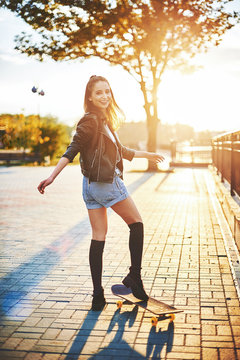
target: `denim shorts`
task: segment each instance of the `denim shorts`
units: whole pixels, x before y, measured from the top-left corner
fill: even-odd
[[[103,207],[107,208],[112,206],[118,202],[126,199],[129,195],[125,186],[123,182],[120,177],[116,175],[113,180],[113,183],[93,182],[89,183],[89,179],[84,176],[83,179],[82,193],[87,209],[95,209]]]

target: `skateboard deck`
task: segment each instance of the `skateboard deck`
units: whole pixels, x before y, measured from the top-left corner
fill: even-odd
[[[173,321],[175,317],[174,314],[182,312],[183,310],[178,309],[172,306],[166,304],[152,297],[149,297],[148,301],[141,300],[135,297],[132,293],[131,289],[122,284],[117,284],[112,286],[111,290],[114,295],[119,297],[130,303],[138,306],[150,312],[155,315],[157,315],[157,317],[153,317],[151,320],[152,324],[156,326],[157,321],[163,319],[170,318],[171,321]],[[117,304],[118,308],[121,308],[123,303],[122,301],[118,301]]]

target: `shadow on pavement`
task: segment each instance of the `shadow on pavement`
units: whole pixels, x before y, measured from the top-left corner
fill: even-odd
[[[148,339],[146,355],[146,359],[149,359],[151,355],[151,359],[161,359],[161,352],[165,344],[167,345],[166,352],[167,353],[171,352],[173,344],[174,332],[174,323],[170,322],[166,331],[162,331],[160,327],[157,331],[157,328],[153,326],[150,331]]]
[[[89,312],[66,357],[65,360],[79,359],[79,355],[89,356],[87,360],[116,358],[121,359],[126,359],[129,357],[139,359],[161,359],[161,351],[166,344],[166,352],[169,353],[172,349],[174,333],[174,323],[169,323],[167,331],[161,331],[160,327],[157,331],[156,327],[152,327],[148,335],[147,344],[143,340],[142,344],[146,344],[146,354],[142,354],[133,348],[135,341],[130,345],[123,337],[125,331],[126,333],[126,339],[130,328],[132,328],[136,319],[138,311],[138,306],[135,306],[132,311],[128,311],[120,312],[120,309],[116,310],[110,322],[107,332],[109,334],[113,333],[114,336],[111,341],[107,345],[107,335],[103,344],[99,346],[99,351],[91,355],[91,341],[88,345],[89,350],[84,350],[84,346],[86,345],[90,334],[97,322],[101,313],[97,313]],[[132,329],[130,333],[134,333]],[[117,325],[117,331],[115,328]],[[95,339],[97,340],[97,335]]]
[[[67,232],[46,247],[27,261],[0,279],[0,320],[7,319],[13,317],[15,318],[22,308],[21,303],[22,300],[30,300],[31,298],[29,294],[52,270],[61,260],[64,257],[68,256],[69,254],[81,241],[79,234],[84,226],[89,225],[88,217],[85,217],[82,221],[77,224]],[[137,189],[149,179],[155,173],[143,173],[141,177],[128,186],[128,190],[130,194],[134,193]],[[88,234],[85,232],[84,236]]]
[[[22,264],[12,271],[0,279],[0,318],[16,316],[21,309],[21,305],[20,300],[28,300],[32,299],[28,295],[41,281],[45,279],[48,273],[59,263],[62,258],[67,256],[71,252],[74,247],[78,245],[80,240],[75,230],[82,228],[80,227],[86,224],[87,219],[86,218],[69,231],[51,243],[40,252],[35,255],[26,262]]]
[[[87,314],[85,319],[81,327],[81,328],[72,344],[70,349],[67,354],[64,358],[66,360],[71,360],[79,357],[77,356],[80,355],[84,347],[87,342],[89,336],[90,336],[91,332],[94,328],[102,312],[102,311],[97,312],[93,311],[90,310]]]

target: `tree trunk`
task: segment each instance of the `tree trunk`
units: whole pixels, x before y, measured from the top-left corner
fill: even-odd
[[[152,152],[156,152],[157,142],[157,133],[158,119],[152,116],[151,115],[150,120],[148,117],[147,121],[148,137],[147,147],[147,151]],[[148,161],[148,167],[147,171],[157,171],[158,169],[158,165],[150,161]]]
[[[152,104],[151,104],[153,116],[149,111],[149,113],[147,117],[148,139],[147,146],[147,150],[150,152],[156,152],[157,148],[157,137],[158,117],[157,94],[158,85],[154,76],[154,83],[152,91]],[[158,167],[155,163],[148,161],[148,171],[158,171]]]
[[[157,138],[158,113],[157,102],[157,90],[158,86],[156,82],[154,82],[154,85],[152,90],[151,97],[152,97],[151,102],[148,101],[147,90],[145,82],[142,80],[140,84],[141,85],[141,89],[144,97],[144,108],[146,113],[147,123],[148,138],[147,145],[147,151],[152,152],[156,152]],[[147,171],[158,171],[158,167],[155,163],[148,161],[148,167]],[[152,114],[151,112],[152,109]]]

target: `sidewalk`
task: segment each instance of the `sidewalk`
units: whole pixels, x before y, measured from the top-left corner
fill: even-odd
[[[0,359],[51,360],[99,359],[103,360],[148,359],[182,359],[225,360],[240,359],[240,313],[239,302],[228,259],[221,228],[214,204],[213,194],[209,193],[211,175],[207,169],[176,169],[174,173],[162,173],[154,174],[125,172],[125,182],[142,215],[145,226],[145,239],[143,269],[142,274],[147,292],[159,299],[185,311],[176,315],[174,324],[166,320],[158,322],[157,329],[151,326],[151,314],[130,305],[124,305],[120,311],[116,307],[116,298],[111,293],[111,285],[120,282],[127,272],[130,260],[128,246],[128,228],[115,213],[109,210],[109,229],[104,254],[104,266],[103,281],[108,304],[101,313],[90,312],[92,288],[88,263],[88,250],[91,233],[86,210],[81,195],[81,174],[78,166],[68,166],[42,197],[36,190],[39,181],[48,176],[51,169],[39,167],[0,167],[0,201],[1,205],[0,224],[0,268],[1,272],[0,287]]]

